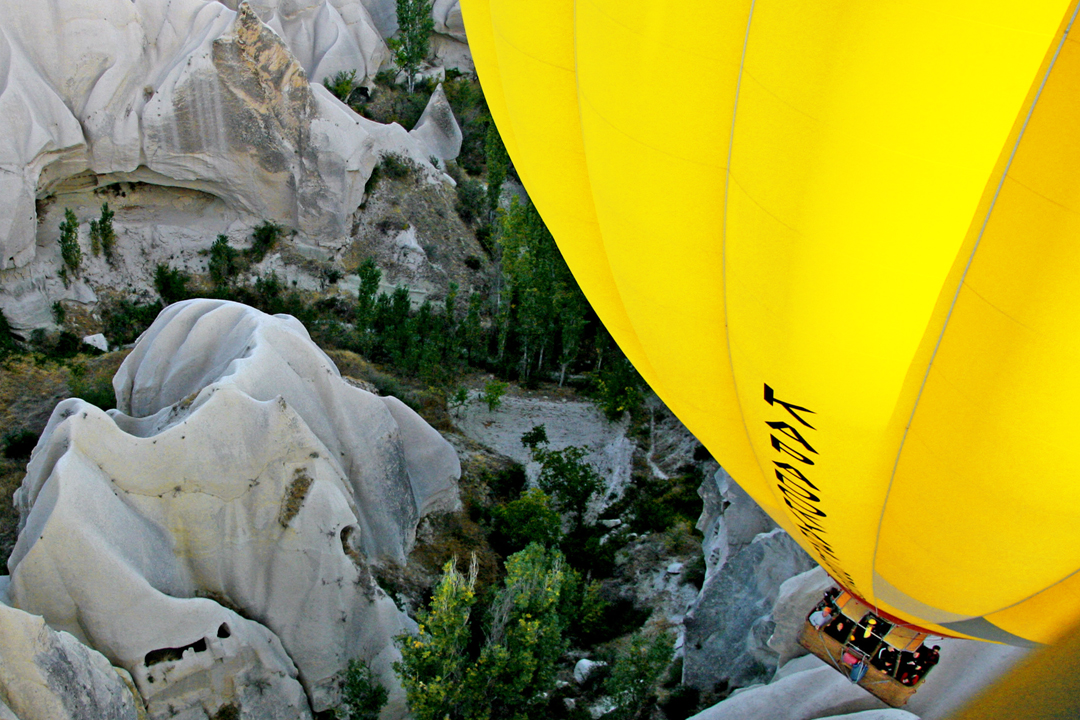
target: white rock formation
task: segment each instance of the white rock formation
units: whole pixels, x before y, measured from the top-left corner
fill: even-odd
[[[739,687],[769,679],[776,668],[776,655],[766,644],[773,631],[771,612],[781,585],[787,579],[812,567],[813,562],[788,534],[778,528],[770,532],[758,535],[746,546],[731,554],[720,568],[707,575],[700,593],[683,621],[685,629],[683,684],[709,691],[720,681]]]
[[[706,563],[706,575],[701,590],[683,620],[685,630],[683,683],[707,691],[722,681],[736,687],[769,679],[777,666],[776,652],[766,645],[774,627],[770,614],[782,583],[789,578],[813,567],[812,561],[787,534],[781,531],[723,469],[719,468],[713,476],[706,478],[699,489],[704,505],[697,526],[704,536],[702,546]]]
[[[194,299],[168,307],[142,337],[113,379],[119,409],[105,413],[75,398],[58,405],[34,453],[16,500],[21,516],[19,539],[10,559],[10,598],[15,606],[43,616],[52,628],[67,631],[131,673],[155,718],[185,707],[212,716],[225,702],[239,706],[243,718],[307,717],[308,702],[317,712],[336,702],[336,677],[351,657],[364,657],[391,693],[391,716],[404,713],[403,696],[390,665],[398,656],[391,639],[411,624],[371,578],[372,563],[404,561],[421,512],[436,506],[455,508],[458,465],[454,450],[413,412],[394,399],[377,397],[347,384],[294,318],[267,315],[237,303]]]
[[[103,655],[87,647],[66,632],[56,632],[46,625],[43,619],[0,603],[0,718],[10,717],[22,720],[138,720],[137,703],[132,691]],[[4,707],[12,714],[4,715]]]
[[[0,139],[0,269],[26,265],[35,255],[36,199],[123,180],[202,190],[255,217],[274,220],[316,238],[346,234],[348,218],[358,205],[387,128],[358,117],[318,85],[309,85],[306,68],[319,79],[347,66],[373,72],[386,52],[361,4],[341,2],[343,13],[327,2],[291,3],[261,2],[258,8],[279,31],[274,33],[245,2],[235,11],[210,0],[133,3],[126,0],[72,0],[29,9],[14,0],[0,0],[0,107],[0,121],[6,129]],[[293,42],[299,61],[285,43]]]
[[[463,136],[450,104],[440,83],[429,99],[425,109],[414,128],[410,131],[410,135],[422,142],[430,151],[432,155],[444,161],[456,159],[460,153]]]
[[[286,43],[312,82],[319,82],[341,71],[356,71],[357,82],[373,77],[390,58],[390,52],[366,7],[360,0],[248,0],[260,19],[274,30]],[[241,0],[219,0],[235,11]]]

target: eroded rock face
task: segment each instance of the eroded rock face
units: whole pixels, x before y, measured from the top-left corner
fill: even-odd
[[[366,659],[391,693],[391,714],[404,712],[403,695],[390,666],[399,655],[391,640],[411,623],[371,578],[374,562],[404,562],[421,512],[434,506],[455,508],[459,467],[453,448],[407,407],[348,385],[295,318],[266,315],[240,304],[196,299],[169,306],[145,334],[114,377],[119,409],[106,413],[76,398],[58,405],[32,457],[16,500],[20,513],[20,536],[9,562],[13,605],[44,617],[51,627],[69,632],[131,673],[155,718],[186,707],[211,715],[228,702],[251,718],[307,717],[308,701],[316,712],[336,702],[336,676],[353,656]]]
[[[736,688],[768,680],[776,669],[776,655],[766,644],[773,631],[771,612],[782,583],[789,578],[811,568],[814,563],[789,535],[779,528],[756,536],[750,543],[732,553],[720,568],[707,575],[700,594],[683,621],[686,629],[684,649],[683,684],[709,691],[721,680]]]
[[[0,718],[13,717],[23,720],[96,720],[102,718],[117,720],[138,720],[137,702],[128,686],[103,655],[85,646],[69,634],[52,630],[41,618],[0,603]],[[5,707],[12,715],[4,715]]]
[[[341,236],[376,161],[377,129],[334,100],[320,85],[310,85],[305,67],[316,74],[380,61],[385,48],[358,3],[351,27],[332,4],[259,4],[281,35],[262,22],[249,4],[235,5],[237,12],[210,0],[132,3],[127,0],[72,0],[35,7],[32,12],[14,0],[0,0],[0,122],[6,129],[0,139],[0,269],[23,266],[35,257],[36,200],[70,186],[73,178],[87,177],[92,185],[132,180],[204,191],[251,215],[279,222],[314,237]],[[283,38],[294,40],[301,59],[296,59]]]
[[[390,53],[366,7],[358,0],[248,0],[259,17],[283,39],[313,82],[319,82],[341,71],[356,71],[357,80],[373,77],[389,58]],[[235,11],[241,0],[219,0]]]
[[[424,111],[410,134],[425,144],[433,155],[444,161],[455,159],[460,153],[463,136],[441,83],[430,98]]]

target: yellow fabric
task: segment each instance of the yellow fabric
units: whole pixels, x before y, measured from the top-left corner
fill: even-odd
[[[1080,613],[1080,598],[1067,579],[1080,565],[1080,462],[1067,411],[1080,405],[1080,297],[1076,280],[1080,266],[1080,51],[1064,36],[1076,5],[1065,0],[985,0],[787,3],[776,0],[671,3],[658,0],[461,0],[481,82],[515,165],[591,303],[647,381],[743,487],[841,583],[887,612],[937,631],[996,639],[1046,642]],[[1026,617],[1026,602],[1039,605],[1040,618]]]

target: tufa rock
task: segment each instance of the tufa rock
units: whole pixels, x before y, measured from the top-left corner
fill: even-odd
[[[776,655],[766,644],[772,632],[771,612],[782,582],[812,567],[813,562],[791,537],[779,528],[757,536],[747,545],[733,552],[722,566],[708,574],[699,595],[684,620],[686,631],[684,650],[683,683],[701,690],[710,690],[721,681],[739,687],[768,680],[776,669]]]
[[[190,300],[167,307],[144,335],[113,378],[119,408],[106,413],[78,399],[59,403],[34,452],[16,502],[20,512],[20,536],[10,560],[10,598],[17,607],[43,616],[51,628],[67,631],[130,672],[155,718],[186,708],[212,715],[229,703],[238,707],[242,717],[297,718],[336,704],[339,675],[352,657],[364,658],[391,694],[387,718],[404,714],[404,696],[390,665],[400,656],[391,639],[412,625],[372,579],[373,564],[404,561],[423,510],[457,507],[456,479],[461,471],[452,448],[406,406],[348,385],[296,320],[224,301]]]
[[[24,720],[139,720],[138,707],[142,700],[136,700],[128,686],[103,655],[87,647],[67,632],[55,632],[40,618],[0,603],[0,719],[8,717]]]
[[[37,201],[124,181],[201,191],[223,200],[230,210],[274,221],[315,238],[344,237],[381,148],[402,144],[397,132],[358,117],[318,84],[310,85],[308,70],[319,80],[346,66],[373,73],[386,52],[361,4],[355,2],[259,3],[259,9],[278,30],[264,24],[250,4],[233,2],[236,12],[222,4],[203,0],[173,0],[167,3],[133,3],[126,0],[73,0],[28,11],[16,0],[0,0],[0,78],[0,120],[7,129],[0,138],[0,270],[27,265],[41,249],[51,258],[57,252],[46,243],[36,249]],[[300,60],[289,49],[292,41]]]
[[[415,127],[410,131],[410,135],[419,140],[430,150],[431,154],[444,161],[453,160],[459,155],[462,143],[462,132],[440,82],[430,98]]]

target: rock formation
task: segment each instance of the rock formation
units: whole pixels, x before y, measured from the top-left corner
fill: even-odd
[[[70,0],[29,11],[13,0],[0,1],[0,113],[6,131],[0,139],[0,269],[23,266],[35,256],[36,200],[75,189],[132,181],[203,191],[254,217],[273,220],[317,239],[345,234],[349,217],[358,205],[378,154],[395,143],[392,130],[361,118],[333,98],[320,84],[308,84],[345,67],[372,74],[386,56],[385,47],[360,2],[259,3],[257,8],[233,1],[236,11],[211,0],[177,0],[167,3],[132,3],[125,0]]]
[[[422,512],[457,507],[456,478],[461,472],[454,449],[412,411],[395,399],[378,397],[347,384],[294,318],[267,315],[237,303],[196,299],[166,307],[113,378],[119,409],[106,413],[76,398],[59,403],[35,450],[16,500],[20,513],[20,537],[9,561],[11,603],[40,616],[54,629],[66,631],[131,673],[153,718],[184,710],[199,718],[232,703],[248,718],[300,718],[336,703],[338,675],[351,657],[364,658],[391,693],[392,715],[404,712],[403,697],[390,665],[398,655],[391,639],[411,625],[371,577],[374,564],[404,562]]]
[[[706,561],[706,575],[701,591],[683,621],[685,629],[683,684],[708,691],[721,682],[737,687],[769,679],[777,666],[776,652],[766,645],[773,629],[770,613],[785,580],[813,567],[812,561],[787,534],[777,528],[721,467],[699,490],[705,504],[697,528],[704,533],[703,548]]]
[[[356,71],[357,81],[373,77],[388,60],[390,53],[374,21],[364,4],[358,0],[248,0],[260,19],[281,36],[312,82],[319,82],[341,71]],[[219,0],[232,9],[237,10],[241,0]]]
[[[409,134],[422,142],[435,157],[445,161],[457,158],[460,152],[463,138],[461,130],[441,84],[437,88],[430,98],[419,120]]]
[[[0,718],[23,720],[88,720],[102,718],[113,720],[139,720],[138,706],[141,702],[133,697],[133,690],[103,655],[87,647],[67,633],[54,631],[39,617],[0,604]]]

